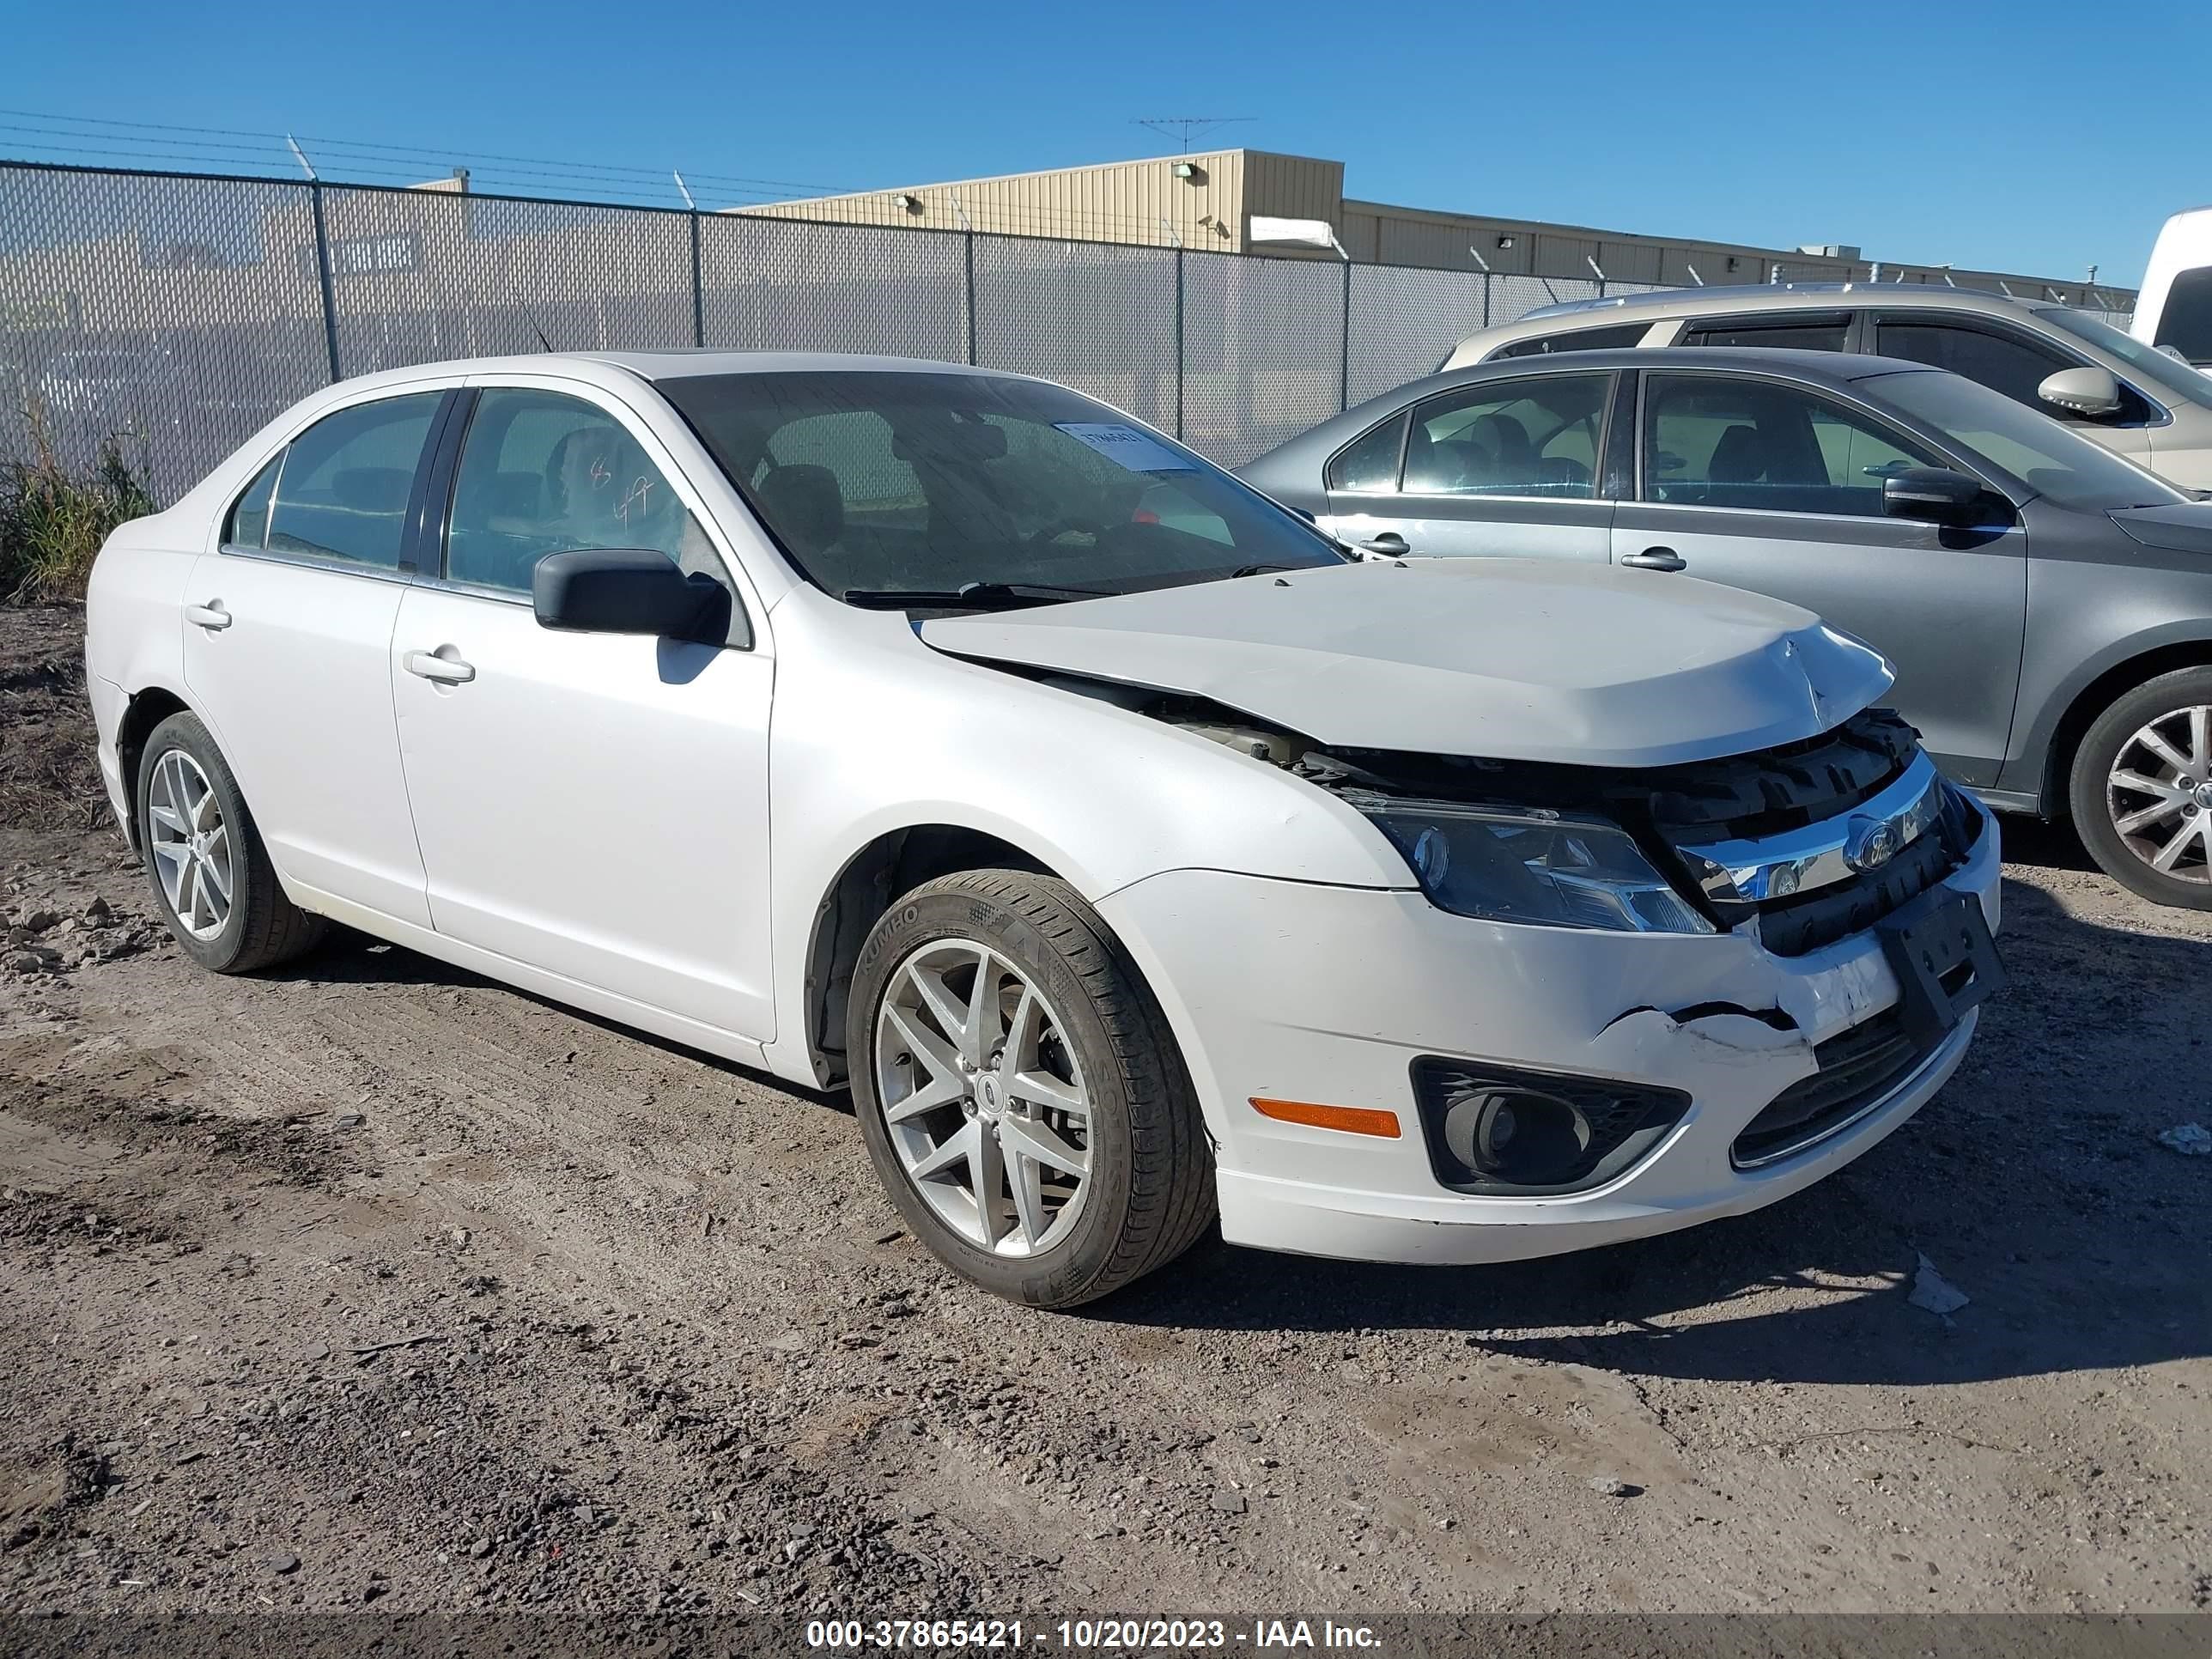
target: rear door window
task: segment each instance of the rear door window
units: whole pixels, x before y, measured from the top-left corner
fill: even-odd
[[[1439,396],[1415,407],[1406,451],[1402,487],[1407,493],[1591,497],[1604,413],[1614,378],[1609,373],[1540,374],[1522,379],[1484,382]]]
[[[222,539],[223,545],[251,550],[265,548],[270,503],[285,456],[282,453],[265,466],[235,501],[226,521]]]
[[[270,550],[394,571],[401,562],[408,507],[422,447],[443,393],[433,392],[380,400],[339,410],[309,428],[289,444],[267,511],[266,548]],[[242,527],[250,531],[254,515]]]
[[[1332,459],[1327,470],[1326,485],[1333,492],[1370,493],[1393,493],[1397,489],[1399,465],[1407,416],[1403,411],[1359,437]]]
[[[1748,318],[1692,320],[1678,343],[1682,346],[1736,347],[1783,349],[1808,349],[1840,352],[1846,349],[1851,319],[1848,313],[1778,313]]]

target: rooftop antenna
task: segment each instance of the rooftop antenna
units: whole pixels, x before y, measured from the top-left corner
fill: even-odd
[[[291,135],[288,133],[285,141],[291,153],[301,167],[309,181],[317,181],[318,175],[300,146]]]
[[[1192,138],[1200,131],[1223,125],[1249,123],[1258,118],[1232,117],[1176,117],[1172,118],[1138,118],[1132,123],[1150,128],[1178,140],[1181,153],[1189,154]]]
[[[696,214],[697,210],[696,203],[679,172],[672,168],[672,175],[678,189],[684,199],[688,210]]]

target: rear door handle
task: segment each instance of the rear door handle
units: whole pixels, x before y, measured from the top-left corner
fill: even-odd
[[[409,651],[404,660],[404,665],[411,674],[441,684],[458,684],[471,682],[477,674],[474,666],[457,658],[450,658],[423,651]]]
[[[209,631],[218,631],[230,626],[234,619],[217,598],[204,605],[193,605],[186,607],[185,614],[189,622]]]
[[[1625,556],[1620,561],[1622,565],[1632,568],[1672,572],[1686,569],[1687,562],[1673,549],[1662,546],[1655,546]]]

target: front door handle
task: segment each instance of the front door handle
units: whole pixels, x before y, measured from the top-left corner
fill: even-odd
[[[1686,569],[1687,562],[1673,549],[1662,546],[1653,546],[1639,552],[1626,556],[1619,562],[1624,566],[1638,568],[1672,572]]]
[[[1396,532],[1385,532],[1358,544],[1361,547],[1374,552],[1389,555],[1401,555],[1409,551],[1409,545],[1405,538]]]
[[[189,622],[210,632],[221,630],[230,626],[234,619],[217,598],[205,604],[187,606],[185,614]]]
[[[459,684],[471,682],[477,674],[474,666],[455,657],[448,657],[425,651],[410,651],[404,658],[404,665],[409,672],[439,684]]]

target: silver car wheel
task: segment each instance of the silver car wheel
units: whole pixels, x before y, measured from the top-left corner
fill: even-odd
[[[2138,729],[2120,746],[2106,782],[2107,805],[2115,830],[2131,852],[2154,870],[2175,879],[2200,884],[2212,883],[2212,706],[2190,706],[2168,711]]]
[[[1049,1249],[1066,1237],[1083,1211],[1091,1171],[1091,1101],[1061,1017],[1039,989],[1005,957],[974,939],[948,939],[925,944],[899,965],[877,1012],[873,1063],[876,1090],[891,1144],[908,1180],[941,1222],[969,1243],[1003,1255],[1024,1256]]]
[[[169,749],[158,758],[149,791],[149,842],[164,897],[180,926],[195,939],[210,939],[221,933],[230,915],[234,881],[231,837],[216,795],[201,766],[182,749]]]

